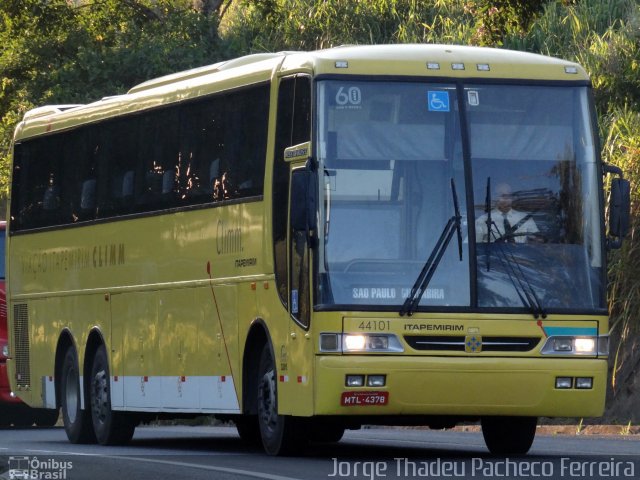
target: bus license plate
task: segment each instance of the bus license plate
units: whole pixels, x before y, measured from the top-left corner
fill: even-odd
[[[341,406],[383,406],[388,404],[389,392],[384,391],[372,392],[357,392],[343,392],[341,398]]]

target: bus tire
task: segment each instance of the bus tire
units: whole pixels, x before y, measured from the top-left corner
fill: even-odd
[[[91,420],[91,415],[88,409],[81,409],[81,395],[83,394],[80,387],[80,380],[77,354],[73,346],[69,346],[65,354],[61,370],[61,382],[60,387],[62,414],[65,431],[70,442],[75,444],[86,443],[95,443],[96,439]]]
[[[531,447],[536,433],[537,417],[483,417],[481,421],[483,437],[490,452],[495,455],[522,455],[527,453]]]
[[[135,432],[136,422],[125,412],[115,412],[111,409],[110,390],[110,377],[106,349],[104,345],[100,345],[95,353],[92,364],[89,389],[89,396],[91,408],[91,418],[97,441],[100,445],[121,445],[129,442]]]
[[[264,449],[269,455],[277,455],[281,456],[297,454],[303,450],[307,442],[303,434],[301,422],[297,417],[278,415],[276,370],[269,345],[265,345],[261,353],[258,373],[258,423]]]

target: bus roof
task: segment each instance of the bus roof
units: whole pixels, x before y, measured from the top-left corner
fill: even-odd
[[[582,67],[572,62],[536,54],[502,49],[464,46],[421,44],[388,44],[390,45],[346,46],[306,53],[288,55],[283,63],[282,70],[295,69],[297,64],[305,65],[310,63],[315,75],[328,74],[393,75],[407,75],[439,77],[453,77],[469,79],[479,78],[568,81],[575,80],[588,80],[588,76]]]
[[[209,94],[271,79],[274,74],[285,75],[297,72],[307,72],[316,75],[356,75],[413,76],[444,78],[566,81],[589,81],[588,76],[583,68],[575,63],[542,55],[492,48],[421,44],[346,46],[309,52],[287,52],[255,54],[157,78],[135,86],[126,94],[108,97],[86,105],[55,105],[40,107],[27,112],[15,132],[15,141],[77,126],[186,100]]]

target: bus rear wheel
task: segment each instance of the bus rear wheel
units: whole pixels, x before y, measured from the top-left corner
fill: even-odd
[[[488,448],[491,453],[497,455],[522,455],[527,453],[531,447],[536,433],[537,417],[483,417],[481,421],[483,437]]]
[[[74,347],[70,345],[65,354],[61,371],[61,380],[60,387],[62,414],[65,431],[70,442],[75,444],[82,443],[95,443],[96,439],[92,424],[90,411],[86,409],[81,409],[81,398],[82,392],[80,386],[80,380],[77,354]]]
[[[91,417],[97,441],[102,445],[119,445],[127,443],[133,436],[136,424],[125,412],[115,412],[111,409],[110,390],[110,377],[107,356],[105,346],[101,345],[95,353],[92,366],[90,380],[90,391]]]
[[[295,417],[278,415],[277,392],[277,383],[275,367],[270,348],[265,344],[260,358],[258,382],[258,423],[264,449],[270,455],[294,455],[303,450],[307,442],[303,434],[301,421]]]

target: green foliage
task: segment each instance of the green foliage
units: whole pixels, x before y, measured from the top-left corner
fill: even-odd
[[[603,118],[603,127],[607,129],[607,134],[603,150],[603,159],[608,162],[620,166],[631,183],[632,207],[632,218],[631,233],[621,250],[612,255],[610,266],[610,292],[609,299],[611,311],[615,313],[615,323],[623,340],[627,339],[631,333],[636,334],[640,332],[640,326],[637,321],[640,316],[640,244],[638,236],[640,232],[640,112],[625,107],[611,112]]]
[[[160,0],[110,0],[69,2],[65,0],[13,0],[0,4],[0,72],[1,76],[0,109],[0,198],[7,195],[8,169],[11,137],[16,124],[26,111],[36,105],[48,104],[85,103],[105,96],[124,92],[133,85],[157,76],[217,61],[227,56],[219,40],[217,31],[218,19],[217,15],[206,15],[193,9],[190,1]]]
[[[504,36],[522,36],[526,33],[534,19],[542,10],[546,0],[473,0],[468,3],[467,8],[476,17],[474,43],[491,46],[502,45]]]
[[[54,86],[53,97],[71,101],[85,101],[108,94],[121,93],[140,81],[219,60],[218,54],[217,21],[215,17],[205,17],[190,8],[177,7],[175,1],[154,2],[154,8],[139,8],[140,3],[130,6],[117,0],[109,0],[87,6],[85,12],[80,9],[77,21],[84,40],[54,74],[50,82]]]
[[[614,110],[604,117],[602,123],[607,132],[602,158],[621,167],[631,182],[632,208],[631,234],[627,238],[620,250],[616,251],[610,256],[609,271],[609,307],[612,316],[611,333],[611,353],[613,360],[611,367],[611,382],[609,396],[609,415],[614,418],[625,420],[634,414],[628,410],[629,405],[636,404],[640,392],[637,383],[632,380],[637,377],[638,353],[638,336],[640,330],[640,248],[640,113],[635,105],[636,110],[626,107]]]
[[[383,0],[360,2],[349,0],[237,0],[227,14],[221,27],[223,36],[237,52],[275,51],[280,50],[312,50],[347,44],[440,42],[445,43],[468,43],[473,33],[473,17],[464,0],[438,0],[427,2],[412,0]]]
[[[504,41],[505,46],[515,49],[526,50],[573,60],[583,65],[590,74],[595,90],[597,106],[602,115],[612,108],[621,108],[626,104],[640,106],[640,5],[634,0],[590,0],[570,3],[556,1],[547,3],[543,13],[525,36],[506,35]]]
[[[505,35],[524,35],[546,1],[540,0],[438,0],[427,1],[407,0],[382,0],[363,2],[348,0],[237,0],[225,20],[224,29],[225,36],[238,52],[281,50],[285,49],[306,50],[325,48],[342,44],[379,43],[444,43],[490,45],[500,45]]]

